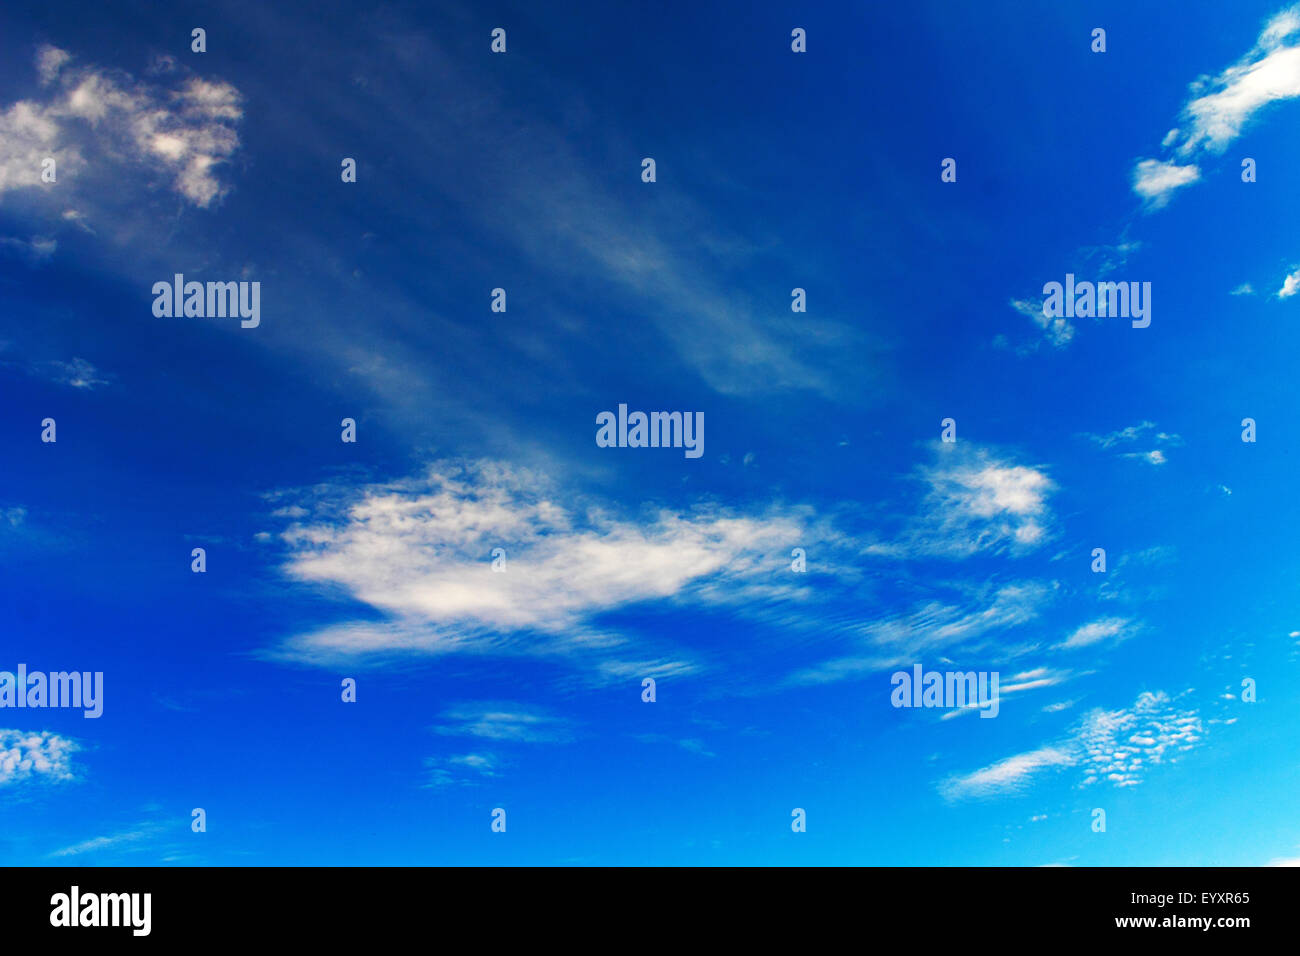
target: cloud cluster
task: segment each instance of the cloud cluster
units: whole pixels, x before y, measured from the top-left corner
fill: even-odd
[[[51,187],[42,181],[43,161],[53,158],[60,190],[86,176],[105,185],[110,178],[124,179],[140,175],[133,165],[162,174],[176,193],[195,206],[208,208],[226,189],[217,177],[217,168],[234,154],[240,143],[234,127],[243,115],[240,93],[232,85],[191,76],[174,87],[139,80],[125,73],[88,66],[74,66],[69,52],[46,46],[37,53],[37,69],[44,89],[40,97],[16,102],[0,112],[0,196],[9,190]]]
[[[73,779],[71,756],[81,748],[75,741],[49,732],[22,731],[10,729],[0,729],[0,786],[33,778],[43,778],[54,782]]]
[[[1157,430],[1156,423],[1144,421],[1136,425],[1131,426],[1103,435],[1089,434],[1085,436],[1102,448],[1108,450],[1140,443],[1158,446],[1139,451],[1120,451],[1120,457],[1139,460],[1152,465],[1161,465],[1169,461],[1164,451],[1171,447],[1181,446],[1184,442],[1178,434]]]
[[[980,553],[1027,553],[1047,540],[1051,517],[1047,499],[1055,486],[1042,471],[1003,460],[984,450],[949,452],[945,445],[936,464],[917,473],[926,489],[913,513],[903,515],[892,541],[856,537],[838,524],[852,509],[817,516],[809,507],[774,504],[747,513],[704,503],[685,511],[647,508],[630,515],[610,503],[566,493],[536,473],[490,461],[434,463],[421,477],[355,488],[324,488],[277,501],[277,514],[291,522],[279,537],[287,549],[284,570],[289,577],[364,605],[355,618],[289,637],[267,656],[317,664],[389,654],[473,651],[511,654],[583,653],[591,671],[604,679],[689,673],[697,664],[680,653],[630,650],[629,641],[603,621],[611,611],[652,604],[726,610],[787,630],[826,626],[809,604],[820,592],[790,570],[791,547],[816,542],[818,572],[832,572],[837,585],[820,596],[859,585],[862,557],[890,560],[961,559]],[[1051,589],[1044,584],[1014,583],[952,603],[927,602],[903,617],[873,622],[837,620],[836,633],[871,648],[867,657],[826,665],[833,672],[849,672],[926,647],[946,646],[1030,619]]]
[[[704,505],[683,514],[662,509],[634,517],[617,516],[601,503],[562,502],[540,475],[492,462],[439,462],[421,478],[368,487],[341,506],[331,489],[308,516],[292,524],[281,536],[290,549],[285,572],[294,579],[340,590],[379,613],[383,620],[346,623],[292,639],[283,651],[302,660],[379,651],[521,650],[521,640],[535,651],[611,647],[621,640],[601,631],[593,621],[602,612],[639,603],[693,595],[699,602],[739,600],[748,585],[761,589],[804,533],[799,514],[793,509],[746,515]],[[681,672],[680,661],[645,662]]]
[[[1047,768],[1078,768],[1083,774],[1078,785],[1082,787],[1105,781],[1117,787],[1137,786],[1148,769],[1193,748],[1205,738],[1204,721],[1194,709],[1182,709],[1164,692],[1141,692],[1131,707],[1112,710],[1095,709],[1085,715],[1064,740],[1004,759],[974,772],[949,777],[940,784],[940,792],[949,800],[987,797],[1020,791]]]

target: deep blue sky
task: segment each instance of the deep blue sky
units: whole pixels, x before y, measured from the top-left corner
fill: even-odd
[[[0,669],[104,671],[105,713],[0,710],[0,862],[14,864],[1259,864],[1300,857],[1295,503],[1297,266],[1300,16],[1275,3],[819,5],[700,9],[694,4],[18,4],[0,10]],[[890,673],[914,665],[1001,673],[999,717],[890,707]],[[1042,329],[1042,286],[1066,276],[1152,283],[1151,327],[1107,317]],[[261,323],[153,316],[153,283],[186,278],[261,282]],[[705,451],[597,447],[595,417],[618,407],[704,412]],[[507,53],[489,51],[493,27],[507,29]],[[945,417],[957,419],[957,443],[938,442]],[[207,573],[190,572],[192,548],[207,549]],[[492,808],[507,809],[507,833],[490,832]],[[342,678],[358,680],[358,702],[340,701]],[[355,445],[339,440],[343,417],[359,423]],[[39,181],[45,156],[57,158],[57,183]],[[358,182],[340,181],[342,158],[357,159]],[[790,311],[792,288],[807,289],[808,312]],[[207,810],[208,832],[190,832],[193,807]],[[957,159],[957,182],[939,181],[943,158]],[[807,30],[808,52],[791,52],[792,28]],[[657,701],[641,702],[641,678],[657,679]],[[57,420],[57,443],[40,442],[43,418]],[[807,810],[807,833],[790,832],[794,807]],[[192,28],[207,30],[207,52],[190,51]],[[1089,570],[1094,547],[1107,549],[1107,572]]]

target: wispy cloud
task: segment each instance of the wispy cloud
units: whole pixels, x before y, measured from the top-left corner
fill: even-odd
[[[1119,452],[1120,457],[1140,460],[1152,465],[1163,465],[1168,459],[1164,449],[1181,446],[1184,442],[1178,434],[1157,430],[1156,423],[1144,421],[1104,435],[1090,434],[1084,436],[1097,444],[1104,449],[1111,449],[1136,443],[1151,443],[1158,446],[1144,451],[1127,451]]]
[[[569,739],[570,731],[565,720],[548,714],[537,708],[519,704],[501,703],[479,703],[455,706],[443,714],[444,723],[434,728],[438,734],[453,736],[470,736],[499,741],[532,742],[558,742]]]
[[[939,783],[940,792],[950,800],[987,797],[1019,791],[1049,768],[1078,768],[1082,774],[1080,788],[1103,782],[1119,787],[1137,786],[1151,767],[1172,760],[1201,742],[1205,734],[1205,723],[1195,709],[1181,708],[1164,692],[1142,692],[1131,707],[1110,711],[1096,708],[1085,715],[1064,740],[1018,755],[1003,759],[973,773],[954,775]]]
[[[143,823],[131,829],[113,834],[94,838],[53,852],[49,856],[58,857],[74,856],[106,849],[118,849],[137,844],[156,836],[164,829],[161,825],[152,823]]]
[[[1161,465],[1167,462],[1167,458],[1163,451],[1158,449],[1154,449],[1143,452],[1127,452],[1122,454],[1121,457],[1135,459],[1145,462],[1152,465]]]
[[[1011,307],[1034,323],[1041,331],[1046,342],[1054,348],[1059,349],[1065,348],[1072,340],[1075,334],[1074,326],[1062,317],[1049,317],[1044,314],[1044,309],[1042,300],[1012,299],[1009,303]]]
[[[642,602],[690,599],[709,604],[777,593],[764,583],[802,537],[806,512],[775,507],[751,516],[704,505],[687,512],[661,511],[620,518],[610,503],[567,496],[540,475],[495,462],[435,463],[425,477],[356,489],[318,489],[309,517],[293,523],[281,536],[290,550],[285,570],[292,579],[339,590],[383,615],[384,621],[360,620],[293,637],[270,655],[312,661],[382,652],[431,653],[472,650],[518,653],[591,652],[614,658],[607,666],[619,670],[623,639],[600,628],[596,618],[606,611]],[[679,674],[688,662],[670,656],[650,661]]]
[[[56,361],[48,363],[48,379],[55,383],[79,389],[90,390],[110,383],[110,379],[90,362],[75,356],[70,362]]]
[[[1063,642],[1058,646],[1062,649],[1074,649],[1093,645],[1100,642],[1128,635],[1131,630],[1129,620],[1121,618],[1104,618],[1093,621],[1078,628]]]
[[[866,553],[889,557],[941,556],[951,558],[966,558],[980,552],[1022,554],[1043,545],[1050,537],[1051,513],[1047,500],[1057,487],[1043,469],[1014,463],[984,448],[938,443],[937,464],[919,469],[919,477],[928,489],[918,513],[896,539],[870,544]]]
[[[57,240],[47,236],[35,236],[26,240],[14,237],[0,237],[0,251],[18,258],[30,266],[36,266],[48,261],[52,258],[58,246]]]
[[[1173,158],[1164,160],[1144,159],[1136,163],[1132,188],[1154,209],[1166,204],[1174,191],[1202,178],[1195,160],[1206,154],[1220,154],[1238,137],[1252,117],[1268,104],[1300,97],[1300,8],[1290,7],[1273,16],[1264,27],[1254,48],[1235,64],[1213,77],[1203,77],[1192,83],[1192,98],[1184,105],[1180,127],[1170,130],[1161,145],[1172,150]]]
[[[1070,766],[1076,762],[1076,757],[1070,752],[1054,747],[1045,747],[1003,759],[980,770],[961,776],[952,778],[941,787],[941,791],[950,799],[970,797],[981,797],[1018,790],[1040,771],[1046,768]]]
[[[960,646],[968,653],[988,651],[976,644],[980,639],[1003,633],[1033,621],[1053,596],[1053,586],[1041,582],[1025,581],[1000,586],[990,594],[980,594],[964,603],[925,602],[905,613],[853,626],[848,630],[862,649],[857,652],[802,669],[791,676],[790,682],[797,684],[827,683],[887,670],[931,658],[940,652]],[[1007,656],[1005,647],[993,652],[1001,659]]]
[[[491,754],[475,753],[468,753],[446,757],[433,757],[426,759],[425,764],[429,771],[427,787],[435,788],[478,780],[495,778],[500,765],[499,760]]]

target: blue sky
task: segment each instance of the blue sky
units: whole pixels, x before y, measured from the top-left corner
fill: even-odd
[[[897,9],[616,5],[216,4],[8,4],[0,12],[0,563],[4,584],[0,669],[103,671],[104,716],[63,709],[0,711],[0,861],[12,864],[548,864],[1253,865],[1300,860],[1294,456],[1300,413],[1294,394],[1300,93],[1300,12],[1245,4],[906,4]],[[914,667],[1001,674],[999,716],[890,706],[891,674]],[[259,281],[262,321],[154,316],[152,286],[179,273],[199,281]],[[1043,284],[1078,279],[1152,283],[1150,327],[1119,318],[1045,319]],[[618,408],[703,412],[705,450],[597,447],[596,415]]]

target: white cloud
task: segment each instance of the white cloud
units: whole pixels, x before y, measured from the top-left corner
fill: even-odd
[[[1178,710],[1165,692],[1145,692],[1140,694],[1132,708],[1113,711],[1093,710],[1084,720],[1076,735],[1076,743],[1081,752],[1080,761],[1085,770],[1084,786],[1104,780],[1118,787],[1133,786],[1140,782],[1147,766],[1162,763],[1165,758],[1189,750],[1204,738],[1204,724],[1195,710]]]
[[[110,379],[102,377],[102,373],[91,363],[75,356],[70,362],[57,361],[50,363],[52,373],[50,377],[55,383],[67,385],[74,388],[90,390],[98,386],[108,384]]]
[[[802,539],[805,515],[793,509],[748,516],[704,504],[688,512],[659,511],[625,519],[600,502],[562,502],[541,475],[491,462],[433,464],[425,478],[372,486],[357,492],[329,489],[309,517],[294,523],[281,535],[290,551],[285,571],[291,578],[339,590],[381,613],[385,620],[346,623],[290,639],[278,655],[309,660],[384,651],[436,652],[471,649],[542,653],[555,650],[616,649],[622,639],[601,631],[593,622],[600,613],[639,602],[692,598],[699,601],[739,602],[747,595],[778,596],[801,585],[765,585],[786,562],[791,544]],[[505,571],[494,572],[492,551],[504,548]],[[666,657],[657,664],[679,673],[684,663]]]
[[[981,552],[1023,554],[1035,549],[1050,540],[1051,512],[1046,500],[1057,487],[1042,469],[1020,465],[998,457],[986,449],[972,449],[970,445],[935,443],[939,460],[936,465],[919,469],[917,476],[928,488],[916,514],[908,517],[900,533],[891,540],[876,540],[863,547],[864,554],[886,558],[944,557],[954,559],[967,558]]]
[[[1247,296],[1254,295],[1255,290],[1254,289],[1250,282],[1244,282],[1228,294],[1234,296]]]
[[[1082,626],[1073,632],[1059,647],[1063,649],[1073,649],[1092,645],[1125,633],[1129,626],[1129,620],[1118,618],[1103,618]]]
[[[1205,736],[1204,723],[1196,710],[1180,709],[1165,692],[1142,692],[1131,707],[1110,711],[1095,709],[1089,712],[1063,741],[1001,760],[973,773],[951,776],[939,784],[940,791],[948,800],[985,797],[1019,790],[1044,769],[1076,767],[1084,774],[1077,786],[1086,787],[1103,781],[1120,788],[1138,785],[1149,768],[1173,759],[1200,743]]]
[[[1144,421],[1135,425],[1104,435],[1089,434],[1085,436],[1106,449],[1143,440],[1157,427],[1154,422]],[[1167,462],[1167,456],[1161,448],[1155,448],[1147,451],[1121,453],[1121,457],[1141,460],[1152,465],[1160,465]],[[1181,446],[1184,442],[1178,434],[1159,431],[1151,436],[1156,444],[1168,447]]]
[[[907,544],[909,550],[962,557],[986,550],[1022,552],[1034,549],[1046,540],[1050,515],[1047,499],[1057,486],[1042,470],[997,459],[984,452],[969,454],[943,452],[955,458],[926,471],[924,477],[931,487],[924,505],[926,515],[922,525],[914,530]]]
[[[1130,426],[1105,435],[1090,435],[1086,436],[1104,448],[1110,448],[1116,445],[1135,441],[1156,427],[1155,423],[1148,421],[1144,421],[1136,425]]]
[[[37,59],[38,74],[43,85],[48,85],[57,75],[60,70],[72,57],[67,52],[47,45],[38,50]]]
[[[1238,136],[1249,119],[1260,109],[1270,103],[1300,96],[1300,48],[1295,44],[1300,21],[1294,6],[1274,16],[1265,27],[1255,48],[1236,64],[1212,79],[1202,79],[1192,86],[1198,95],[1184,109],[1184,114],[1191,122],[1177,151],[1184,156],[1202,148],[1219,154]]]
[[[1046,768],[1074,765],[1075,759],[1070,753],[1054,747],[1045,747],[1037,750],[1006,758],[975,772],[951,778],[941,785],[941,792],[949,799],[992,796],[993,794],[1018,791],[1031,777]]]
[[[1050,318],[1044,314],[1042,301],[1012,299],[1010,303],[1011,307],[1029,319],[1042,331],[1047,342],[1055,348],[1060,349],[1068,345],[1075,335],[1075,328],[1063,317]]]
[[[435,728],[438,734],[454,736],[470,736],[499,741],[536,742],[558,742],[569,738],[569,732],[565,721],[535,708],[518,704],[479,703],[455,706],[449,709],[443,715],[444,723]]]
[[[207,207],[226,191],[216,175],[220,165],[232,156],[240,144],[234,126],[243,116],[239,91],[229,84],[192,77],[171,88],[137,80],[130,75],[89,66],[69,68],[70,54],[50,46],[39,50],[36,65],[44,86],[42,98],[15,102],[0,113],[0,194],[16,189],[50,187],[41,180],[43,159],[54,158],[62,202],[69,187],[90,196],[83,179],[94,175],[102,186],[139,176],[135,169],[123,168],[123,161],[160,171],[170,178],[174,191],[196,206]]]
[[[953,604],[931,601],[915,606],[910,612],[852,627],[851,632],[865,648],[865,652],[830,660],[796,672],[789,680],[796,684],[827,683],[913,664],[946,649],[960,645],[970,648],[971,642],[1021,626],[1034,620],[1052,596],[1052,587],[1038,582],[1018,582],[999,587],[991,595],[981,594],[962,604]],[[1017,680],[1026,680],[1028,684],[1017,688],[1023,690],[1035,680],[1047,680],[1041,686],[1058,682],[1062,675],[1044,673],[1017,675]]]
[[[1152,465],[1160,465],[1166,463],[1167,459],[1164,453],[1158,449],[1154,449],[1144,452],[1136,452],[1124,453],[1121,457],[1138,459]]]
[[[1265,25],[1254,48],[1237,63],[1213,77],[1202,77],[1192,84],[1193,97],[1182,109],[1183,123],[1168,133],[1162,143],[1184,161],[1203,153],[1220,154],[1239,136],[1250,119],[1267,104],[1300,96],[1300,15],[1293,6],[1277,14]],[[1166,203],[1174,190],[1200,179],[1200,169],[1194,164],[1179,166],[1174,160],[1162,161],[1146,159],[1139,162],[1134,172],[1134,190],[1146,200],[1149,208],[1158,208]]]
[[[646,508],[632,516],[608,502],[565,493],[539,474],[489,461],[434,463],[423,477],[360,487],[327,487],[272,495],[275,514],[286,519],[284,572],[292,579],[364,604],[368,612],[310,632],[290,634],[263,657],[325,665],[364,656],[380,664],[395,654],[469,652],[519,656],[565,655],[590,679],[604,681],[688,675],[706,666],[659,635],[611,628],[608,613],[635,605],[694,607],[743,617],[756,624],[852,645],[846,655],[794,675],[796,683],[832,680],[915,657],[921,651],[968,642],[1033,619],[1054,586],[1032,581],[956,588],[959,597],[918,601],[911,612],[882,620],[862,620],[835,608],[836,599],[861,606],[861,589],[869,585],[861,559],[910,560],[937,556],[957,560],[979,553],[1026,553],[1048,539],[1052,520],[1047,498],[1055,486],[1042,471],[969,449],[942,453],[939,464],[916,473],[926,490],[913,513],[899,516],[896,539],[882,542],[840,531],[865,517],[848,505],[819,517],[810,507],[775,504],[751,515],[705,503],[681,512]],[[807,575],[788,573],[791,546],[817,541],[817,559]],[[504,572],[493,571],[495,548],[503,548]]]
[[[134,844],[158,834],[163,828],[157,824],[143,824],[136,828],[111,835],[94,838],[54,852],[49,855],[58,857],[79,855],[88,852]]]
[[[1149,208],[1159,208],[1167,204],[1174,190],[1195,182],[1200,179],[1200,171],[1196,165],[1178,165],[1173,162],[1163,162],[1152,159],[1146,159],[1138,162],[1133,175],[1133,190],[1146,200]]]
[[[113,377],[102,371],[86,360],[75,356],[69,361],[54,360],[44,361],[32,361],[16,356],[9,359],[0,358],[0,364],[16,367],[28,375],[53,384],[67,386],[79,389],[90,390],[110,383]],[[0,356],[5,352],[5,343],[0,342]]]
[[[1277,298],[1281,299],[1288,298],[1296,294],[1300,289],[1300,270],[1296,270],[1285,277],[1284,281],[1282,286],[1276,294]]]
[[[81,748],[75,741],[49,732],[22,731],[10,729],[0,729],[0,785],[23,781],[36,777],[59,781],[71,780],[73,776],[70,756]]]
[[[442,787],[453,783],[495,777],[500,766],[498,759],[493,755],[477,753],[470,753],[442,758],[427,758],[425,764],[429,769],[429,780],[426,787]]]

